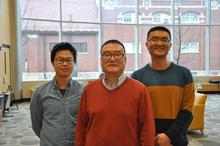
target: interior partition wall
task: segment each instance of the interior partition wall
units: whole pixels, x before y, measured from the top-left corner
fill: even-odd
[[[23,81],[38,80],[48,80],[53,78],[54,72],[53,68],[50,62],[50,51],[56,43],[63,41],[69,42],[77,49],[78,55],[78,59],[73,72],[73,77],[79,79],[97,78],[102,71],[100,67],[100,45],[109,39],[118,39],[126,46],[127,60],[125,72],[128,74],[150,62],[150,56],[145,45],[148,30],[154,26],[165,26],[171,30],[172,38],[172,46],[169,55],[170,60],[178,64],[189,68],[194,76],[207,75],[220,75],[220,62],[219,58],[220,52],[220,41],[218,41],[220,34],[220,0],[192,0],[194,1],[185,0],[95,0],[20,0],[20,17],[22,37],[20,38],[22,43],[22,57]]]

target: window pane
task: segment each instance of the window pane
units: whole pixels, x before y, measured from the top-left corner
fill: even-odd
[[[196,71],[197,76],[198,75],[204,72],[202,71],[205,70],[205,49],[206,45],[205,34],[205,27],[201,26],[176,26],[174,30],[174,36],[173,40],[174,44],[173,43],[174,57],[174,62],[181,65],[186,67],[193,71]],[[181,53],[181,47],[185,47],[183,48]]]
[[[186,13],[179,17],[181,17],[181,24],[196,24],[200,23],[199,20],[199,14],[190,12],[188,13]]]
[[[43,19],[58,20],[60,16],[59,11],[60,13],[59,1],[57,0],[24,0],[20,0],[21,16],[23,18],[34,18]]]
[[[152,0],[151,3],[152,6],[170,6],[171,4],[171,0]]]
[[[117,1],[113,0],[111,1],[107,0],[103,2],[102,9],[102,21],[105,22],[124,23],[135,23],[136,21],[136,16],[135,18],[136,10],[136,0]],[[125,16],[129,14],[132,15],[129,19],[132,19],[128,21],[128,16]]]
[[[175,0],[175,4],[183,6],[195,6],[193,7],[197,6],[201,6],[205,5],[205,1],[207,0]]]
[[[145,44],[147,40],[147,33],[151,27],[152,26],[141,26],[139,31],[140,35],[139,37],[140,39],[140,43],[141,41],[140,46],[141,50],[141,54],[139,54],[139,68],[143,67],[145,65],[150,62],[151,58],[150,59],[150,55],[147,49]]]
[[[220,24],[220,16],[219,18],[220,10],[220,0],[211,0],[211,22],[214,24]]]
[[[98,45],[99,31],[99,25],[90,24],[70,23],[63,23],[62,40],[65,41],[70,42],[76,48],[78,52],[77,61],[77,65],[74,72],[73,76],[80,78],[93,78],[98,77],[98,73],[99,63],[97,63],[99,60],[99,55],[98,57],[99,51]]]
[[[52,78],[54,73],[53,68],[50,61],[50,49],[51,51],[50,44],[52,42],[58,42],[58,32],[59,24],[57,23],[45,21],[39,21],[23,20],[22,23],[22,39],[23,59],[23,80],[37,80],[50,79]]]
[[[167,24],[171,23],[170,13],[171,9],[170,3],[172,2],[169,0],[151,0],[153,1],[146,2],[144,6],[139,4],[139,14],[140,20],[139,22],[143,24]]]
[[[98,9],[99,3],[99,1],[97,0],[62,0],[62,20],[67,21],[82,21],[97,22],[98,20],[98,16],[99,16],[98,12],[99,8]]]
[[[153,23],[152,21],[152,23],[157,24],[168,24],[172,22],[170,22],[170,18],[169,14],[158,12],[159,13],[155,13],[152,18]]]
[[[220,33],[220,26],[214,26],[212,27],[211,28],[211,38],[210,59],[211,57],[210,62],[210,69],[211,75],[218,75],[219,77],[220,73],[220,47],[219,49],[220,43],[219,39]]]
[[[103,25],[103,31],[102,29],[103,35],[102,37],[103,43],[108,40],[111,39],[117,39],[122,42],[125,46],[127,59],[125,71],[132,72],[130,71],[134,71],[135,67],[135,61],[134,63],[135,57],[134,59],[135,55],[133,51],[136,49],[135,43],[135,35],[128,35],[128,33],[131,34],[135,34],[135,28],[134,26],[122,25]],[[131,49],[131,47],[135,47],[134,49]]]
[[[199,53],[199,47],[198,42],[193,42],[189,41],[191,42],[182,42],[181,45],[181,53]]]
[[[125,23],[137,23],[135,21],[136,17],[135,19],[136,16],[135,13],[127,12],[129,13],[125,13],[123,16],[123,18],[122,22]]]
[[[205,24],[206,22],[206,15],[207,5],[203,2],[200,0],[188,1],[190,0],[176,0],[175,5],[175,15],[174,22],[177,24]]]

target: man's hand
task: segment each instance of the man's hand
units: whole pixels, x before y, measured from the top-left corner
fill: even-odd
[[[158,134],[155,139],[155,146],[172,146],[171,142],[170,144],[170,139],[169,138],[166,134],[162,133],[160,134]]]

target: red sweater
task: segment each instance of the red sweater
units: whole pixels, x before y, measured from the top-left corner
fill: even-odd
[[[117,88],[113,90],[109,90],[105,88],[102,82],[102,78],[91,83],[85,87],[83,94],[81,98],[80,107],[75,135],[75,146],[153,146],[155,133],[154,119],[152,107],[149,95],[144,85],[139,82],[135,80],[130,78],[126,78],[125,82]]]

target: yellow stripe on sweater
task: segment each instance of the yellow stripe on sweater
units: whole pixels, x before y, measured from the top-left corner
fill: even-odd
[[[194,103],[191,101],[195,99],[192,97],[195,92],[194,91],[194,87],[193,83],[192,83],[185,85],[185,88],[189,88],[186,91],[191,91],[187,93],[183,91],[185,91],[184,88],[176,86],[148,86],[147,88],[150,94],[152,101],[153,108],[154,110],[154,114],[156,119],[175,119],[181,109],[185,109],[191,111],[192,109],[192,104]]]

